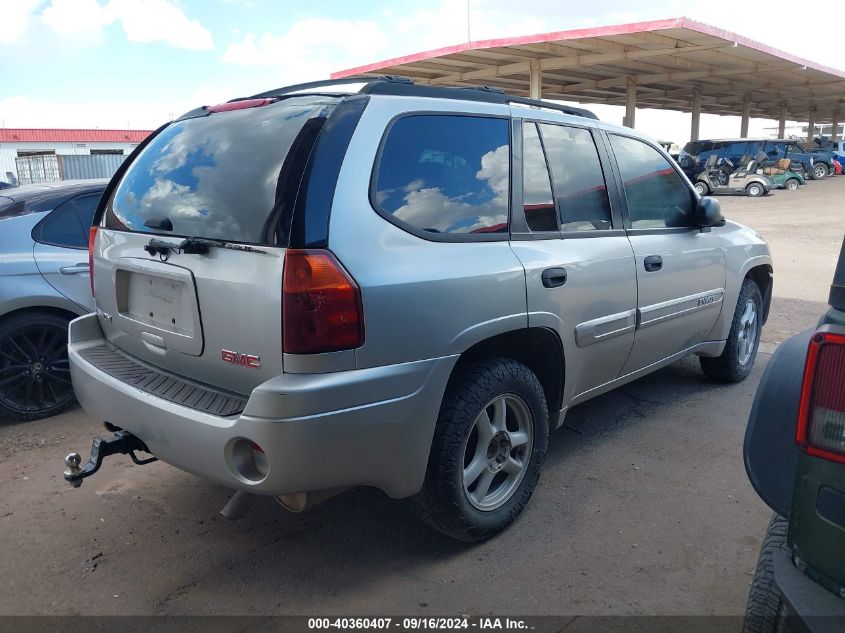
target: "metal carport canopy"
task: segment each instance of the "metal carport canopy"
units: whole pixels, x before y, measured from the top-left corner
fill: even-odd
[[[669,109],[693,113],[693,138],[697,138],[699,113],[743,116],[741,135],[746,136],[749,116],[781,120],[781,136],[785,118],[812,122],[838,122],[840,105],[845,99],[845,73],[777,50],[734,33],[682,17],[678,18],[464,43],[335,72],[331,78],[364,77],[388,74],[406,76],[421,84],[456,86],[496,86],[516,95],[557,100],[627,106],[626,124],[633,127],[635,107]]]

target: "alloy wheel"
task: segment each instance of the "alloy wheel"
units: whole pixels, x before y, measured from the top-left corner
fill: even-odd
[[[470,503],[479,510],[486,511],[494,510],[504,505],[517,489],[525,476],[533,447],[533,421],[527,404],[519,397],[513,394],[504,394],[496,397],[485,406],[476,418],[467,436],[464,446],[462,481],[465,494]]]
[[[50,410],[65,405],[73,396],[67,348],[67,333],[64,329],[39,325],[18,328],[0,341],[0,400],[10,409],[24,413],[33,413]]]

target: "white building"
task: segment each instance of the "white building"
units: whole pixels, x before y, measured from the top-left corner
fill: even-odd
[[[152,131],[146,130],[65,129],[24,129],[0,128],[0,180],[12,181],[17,179],[26,182],[25,174],[19,174],[16,159],[28,157],[47,157],[67,155],[127,155]],[[47,162],[56,160],[44,158]],[[56,177],[47,180],[60,179]]]

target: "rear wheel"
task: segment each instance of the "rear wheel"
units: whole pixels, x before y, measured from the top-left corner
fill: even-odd
[[[479,541],[490,537],[507,527],[521,512],[529,500],[538,481],[548,442],[548,413],[542,388],[535,374],[525,366],[511,359],[493,358],[459,368],[449,383],[436,426],[423,488],[412,500],[417,515],[432,527],[454,538],[465,541]]]
[[[722,354],[717,357],[700,357],[701,368],[708,377],[724,382],[738,382],[746,378],[751,371],[757,354],[762,324],[762,297],[760,289],[753,280],[746,278],[743,282],[735,311],[729,336]]]
[[[753,197],[757,197],[761,196],[765,193],[765,189],[762,184],[754,182],[746,186],[746,192],[749,196]]]
[[[828,167],[823,163],[816,163],[813,168],[813,175],[814,179],[820,180],[824,178],[828,175]]]
[[[785,184],[785,188],[788,190],[793,191],[798,189],[799,187],[799,183],[798,179],[794,178],[790,178]]]
[[[773,555],[786,550],[786,542],[788,522],[784,517],[774,514],[770,522],[758,559],[748,598],[742,633],[785,633],[790,630],[782,597],[775,583]]]
[[[697,181],[694,186],[695,190],[701,196],[706,196],[709,192],[709,188],[707,184],[701,181]]]
[[[67,320],[54,314],[42,312],[33,312],[13,316],[0,322],[0,416],[21,420],[34,420],[54,415],[64,410],[74,402],[74,394],[71,382],[67,349]]]

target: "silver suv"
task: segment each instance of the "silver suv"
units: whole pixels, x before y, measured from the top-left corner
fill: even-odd
[[[754,230],[722,219],[716,200],[699,197],[665,151],[632,130],[601,123],[588,111],[514,97],[489,89],[431,88],[387,77],[361,85],[332,83],[283,89],[191,112],[158,130],[126,161],[102,197],[91,245],[97,312],[72,321],[69,346],[74,387],[82,406],[117,434],[96,442],[89,464],[70,454],[65,479],[78,486],[111,453],[144,450],[181,469],[240,491],[276,497],[293,509],[352,486],[374,486],[394,498],[410,497],[423,520],[459,540],[483,540],[507,526],[522,511],[538,481],[550,432],[559,427],[568,408],[691,354],[698,354],[705,374],[722,381],[742,380],[751,371],[771,293],[771,259],[767,245]]]

